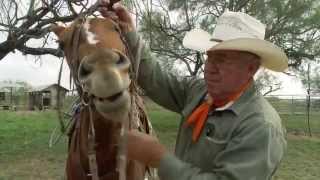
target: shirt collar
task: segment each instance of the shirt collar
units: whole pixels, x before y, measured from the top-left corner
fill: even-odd
[[[231,101],[225,105],[221,107],[215,109],[215,111],[222,111],[229,110],[233,111],[236,115],[239,115],[246,105],[250,101],[251,97],[255,94],[256,90],[255,86],[253,81],[249,86],[241,95],[237,100],[233,101]],[[206,97],[205,99],[207,99],[208,93]]]
[[[229,102],[223,106],[215,109],[215,111],[222,111],[227,109],[233,105],[234,103],[234,101],[231,101]],[[208,94],[207,92],[205,99],[206,100],[207,100],[209,95]]]
[[[229,102],[225,105],[221,107],[214,109],[217,111],[222,111],[227,109],[233,105],[234,103],[234,101],[231,101]]]
[[[256,89],[254,83],[254,81],[248,88],[248,89],[243,92],[243,93],[239,98],[239,99],[234,102],[229,108],[238,115],[239,115],[251,100],[255,95],[256,93]]]

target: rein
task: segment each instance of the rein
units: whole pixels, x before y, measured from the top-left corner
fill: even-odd
[[[87,176],[91,176],[93,180],[99,180],[98,169],[97,158],[96,160],[95,140],[96,134],[95,136],[95,131],[93,119],[93,112],[92,105],[93,107],[92,99],[87,92],[84,92],[81,84],[77,76],[77,74],[79,67],[80,63],[78,52],[81,37],[82,33],[82,28],[86,18],[83,16],[79,18],[80,24],[76,24],[73,31],[71,39],[72,46],[71,57],[70,56],[71,61],[70,65],[72,69],[72,74],[69,75],[72,76],[78,92],[80,94],[81,104],[84,108],[88,108],[89,110],[89,120],[88,141],[88,154],[89,167],[90,173],[87,174]],[[84,171],[83,167],[82,170]]]
[[[83,100],[82,103],[83,105],[88,107],[89,109],[89,122],[88,141],[88,156],[90,172],[92,172],[87,175],[92,177],[92,180],[99,180],[98,169],[95,146],[96,145],[95,140],[95,131],[93,119],[92,104],[93,106],[92,99],[91,100],[90,98],[88,103],[85,103]]]

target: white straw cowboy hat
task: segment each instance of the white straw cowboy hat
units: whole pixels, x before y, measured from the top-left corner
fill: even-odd
[[[262,66],[271,70],[280,72],[285,70],[288,66],[288,59],[285,53],[278,47],[270,42],[264,40],[265,32],[265,25],[259,21],[252,17],[244,13],[240,12],[233,12],[227,11],[218,18],[216,26],[212,35],[205,31],[200,29],[194,29],[189,32],[187,32],[183,40],[183,45],[187,48],[203,52],[209,51],[224,50],[228,50],[245,51],[253,53],[259,56],[261,61]]]

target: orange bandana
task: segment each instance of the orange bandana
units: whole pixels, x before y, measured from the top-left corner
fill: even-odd
[[[217,108],[221,107],[232,101],[234,101],[240,97],[243,91],[247,89],[247,88],[250,84],[251,80],[250,80],[245,84],[235,93],[230,96],[226,99],[224,100],[214,101],[207,100],[203,102],[200,106],[196,108],[188,118],[184,125],[185,127],[189,126],[193,126],[193,132],[192,137],[193,143],[197,141],[200,135],[206,121],[210,108],[213,110]]]

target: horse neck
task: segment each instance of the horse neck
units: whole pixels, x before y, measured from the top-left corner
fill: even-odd
[[[93,108],[92,113],[92,121],[94,125],[95,137],[96,142],[98,143],[102,143],[106,145],[116,145],[117,141],[119,137],[121,125],[120,123],[115,123],[115,122],[111,120],[107,120],[95,110]],[[83,126],[84,134],[82,135],[88,135],[88,132],[90,128],[90,115],[87,107],[82,113],[81,121],[83,121],[84,127]]]
[[[99,167],[103,167],[103,171],[107,172],[114,171],[116,167],[118,147],[118,141],[120,133],[121,125],[120,123],[114,123],[113,121],[105,120],[97,111],[93,110],[92,115],[92,119],[94,124],[95,132],[95,149],[98,163]],[[84,166],[88,168],[88,161],[87,157],[88,147],[88,134],[90,127],[90,116],[88,108],[84,108],[80,115],[81,131],[80,139],[82,139],[81,148],[81,154],[86,157],[86,161]]]

